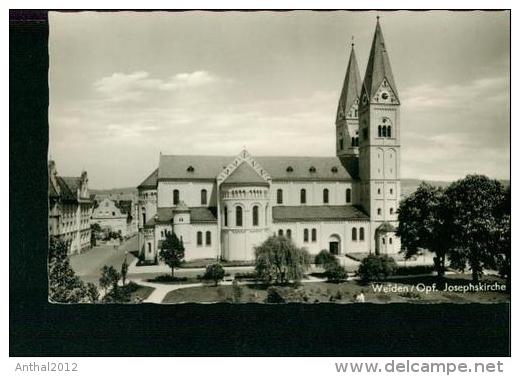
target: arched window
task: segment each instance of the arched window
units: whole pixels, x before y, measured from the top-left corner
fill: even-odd
[[[311,232],[311,236],[312,242],[316,242],[317,240],[317,231],[314,227]]]
[[[387,129],[387,137],[391,137],[391,126],[388,126]]]
[[[387,133],[387,129],[386,126],[383,126],[382,129],[382,137],[386,137]]]
[[[361,227],[359,231],[359,239],[360,241],[364,241],[365,239],[365,232],[363,227]]]
[[[278,189],[277,192],[277,204],[282,204],[283,202],[283,191],[282,189]]]
[[[226,205],[224,208],[224,226],[228,227],[228,209]]]
[[[381,208],[378,208],[377,210],[377,214],[380,215],[381,215]]]
[[[393,208],[390,208],[390,214],[392,215],[394,212]]]
[[[382,127],[380,124],[378,127],[378,137],[382,137]]]
[[[306,191],[305,189],[301,189],[300,194],[300,200],[301,204],[305,204],[306,202]]]
[[[326,187],[323,191],[323,203],[328,204],[329,202],[329,191]]]
[[[142,213],[143,226],[144,225],[146,224],[146,213]]]
[[[382,244],[385,244],[385,239],[386,238],[382,237]]]
[[[355,228],[352,228],[352,239],[353,241],[357,241],[357,228],[353,227]]]
[[[351,203],[351,190],[352,189],[348,188],[346,190],[346,201],[347,203]]]
[[[198,231],[197,234],[197,246],[202,246],[203,242],[203,236],[201,231]]]
[[[236,208],[236,226],[238,227],[242,227],[243,223],[242,218],[242,207],[238,206]]]
[[[304,242],[308,242],[309,240],[309,233],[308,229],[304,229],[303,238],[304,236]]]
[[[339,146],[340,150],[343,150],[344,147],[343,138],[340,138],[339,142]]]
[[[392,244],[392,239],[393,238],[389,237],[389,244]]]
[[[202,189],[201,192],[201,205],[207,205],[207,191],[206,189]]]
[[[179,190],[175,189],[173,192],[173,205],[178,205],[179,203]]]
[[[148,253],[151,253],[152,251],[151,246],[152,248],[151,243],[147,243],[148,245]]]
[[[292,235],[292,231],[289,229],[287,229],[286,232],[286,237],[290,239]]]
[[[206,231],[206,245],[211,245],[211,233],[210,231]]]
[[[278,231],[278,236],[283,236],[283,231],[284,230],[280,229]]]
[[[252,213],[252,218],[253,226],[258,226],[259,224],[259,207],[255,205],[253,208]]]
[[[355,145],[355,139],[353,136],[351,139],[351,146],[354,147]]]

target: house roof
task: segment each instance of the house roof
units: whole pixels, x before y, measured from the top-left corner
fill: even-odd
[[[217,223],[217,207],[189,207],[190,217],[190,223]],[[152,225],[156,223],[163,223],[170,222],[173,218],[173,212],[177,207],[163,207],[157,209],[157,218],[153,223],[149,221],[147,223]]]
[[[158,169],[155,169],[138,187],[138,189],[152,188],[156,188],[157,186]]]
[[[274,180],[284,180],[288,181],[303,180],[323,180],[336,181],[340,180],[347,181],[353,180],[351,176],[343,165],[340,159],[336,157],[267,156],[253,157],[271,177]],[[161,155],[160,159],[157,180],[174,180],[178,179],[191,180],[215,180],[222,170],[236,158],[231,156],[211,156],[189,155]]]
[[[376,228],[376,231],[381,232],[395,232],[396,230],[395,226],[394,226],[388,222],[384,221],[386,222],[384,222]]]
[[[274,222],[287,222],[310,221],[345,220],[367,220],[370,218],[363,211],[354,206],[332,206],[325,205],[321,206],[276,206],[272,208]]]
[[[268,185],[268,183],[263,177],[259,175],[250,164],[244,161],[222,182],[225,184],[245,184],[264,185]]]
[[[354,47],[353,44],[346,72],[342,90],[339,101],[337,111],[337,121],[346,119],[346,113],[350,110],[356,99],[358,99],[361,93],[362,83],[357,63]]]
[[[59,187],[59,196],[62,200],[69,201],[77,201],[77,191],[80,185],[81,177],[66,177],[56,176],[56,181]]]
[[[370,100],[377,91],[385,78],[386,78],[397,99],[398,97],[397,89],[392,72],[389,58],[382,32],[378,18],[372,44],[362,89],[367,95]]]

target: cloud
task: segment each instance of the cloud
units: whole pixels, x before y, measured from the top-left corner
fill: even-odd
[[[431,83],[414,86],[404,91],[401,96],[402,103],[415,111],[428,110],[459,109],[463,108],[474,107],[476,102],[483,103],[493,103],[497,101],[509,101],[509,78],[500,76],[502,77],[486,77],[473,80],[464,84],[460,84],[444,85]]]
[[[185,89],[201,87],[220,82],[232,82],[203,70],[186,73],[179,73],[165,79],[157,78],[152,78],[148,72],[144,71],[139,71],[128,74],[118,72],[95,81],[93,85],[96,91],[102,94],[108,99],[112,101],[136,101],[143,100],[144,95],[153,92],[170,92]]]

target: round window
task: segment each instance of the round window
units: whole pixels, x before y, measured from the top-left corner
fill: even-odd
[[[383,100],[387,100],[389,97],[388,93],[387,92],[383,92],[381,96]]]

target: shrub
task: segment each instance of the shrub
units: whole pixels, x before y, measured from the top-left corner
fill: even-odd
[[[220,281],[224,278],[225,274],[224,268],[219,263],[215,263],[217,264],[208,265],[204,274],[201,278],[205,280],[210,280],[214,282],[215,286],[217,286],[219,282]]]
[[[327,280],[333,282],[337,282],[345,280],[349,277],[348,276],[347,272],[343,266],[339,265],[339,263],[334,263],[336,264],[326,264],[325,268],[326,268],[324,275],[326,276]]]
[[[235,279],[241,280],[242,279],[255,279],[258,277],[256,272],[252,271],[253,272],[236,273],[235,275]]]
[[[394,272],[394,275],[400,276],[411,275],[430,274],[434,272],[435,272],[435,266],[433,265],[416,265],[414,266],[398,266]]]
[[[379,281],[386,280],[388,276],[393,275],[397,267],[397,265],[394,259],[386,255],[369,255],[361,261],[358,270],[358,274],[363,281]]]
[[[270,286],[267,290],[267,294],[266,303],[272,303],[274,304],[285,303],[286,301],[283,295],[281,288],[273,286]]]
[[[321,266],[325,268],[328,264],[337,264],[338,262],[336,257],[328,251],[324,249],[319,252],[315,257],[314,261],[317,266]]]
[[[149,282],[157,282],[161,283],[168,282],[183,282],[187,281],[187,277],[172,277],[171,275],[165,274],[164,275],[160,275],[152,279],[148,279]]]

